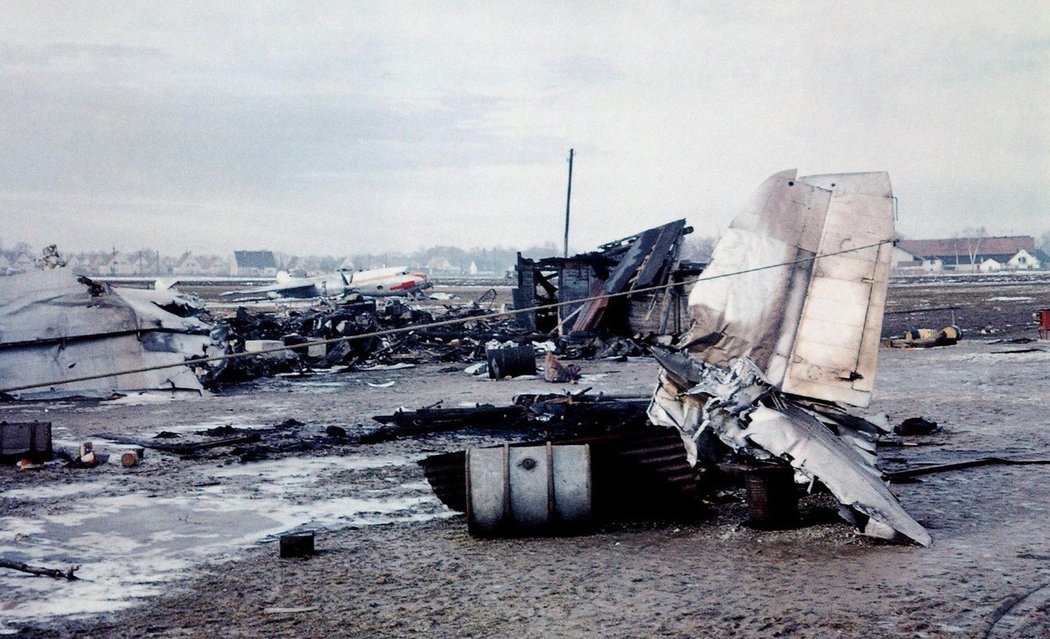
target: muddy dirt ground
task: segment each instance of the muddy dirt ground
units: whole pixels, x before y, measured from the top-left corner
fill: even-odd
[[[415,637],[986,637],[1050,637],[1050,466],[990,466],[928,476],[893,486],[903,504],[935,537],[931,548],[878,542],[856,535],[822,495],[803,499],[803,527],[787,531],[756,531],[745,526],[746,508],[738,500],[719,503],[707,518],[621,523],[578,537],[481,541],[468,537],[463,516],[447,511],[430,493],[415,461],[427,454],[502,440],[480,432],[437,435],[365,446],[353,444],[353,437],[374,428],[371,415],[434,404],[508,403],[515,393],[588,388],[609,393],[644,396],[652,390],[656,364],[641,358],[627,362],[580,362],[587,376],[580,385],[548,385],[539,380],[490,381],[440,366],[261,380],[205,398],[158,402],[136,397],[117,402],[2,405],[3,420],[50,420],[63,447],[91,438],[116,457],[124,448],[97,433],[150,437],[166,429],[192,441],[200,429],[227,426],[311,442],[309,448],[242,463],[236,453],[220,449],[189,459],[148,450],[140,467],[126,470],[112,463],[85,471],[54,464],[34,474],[0,467],[0,543],[6,556],[43,565],[81,564],[82,582],[62,582],[5,571],[0,574],[0,631],[25,636],[173,637],[280,636]],[[1050,305],[1050,285],[1040,281],[1005,285],[967,284],[893,288],[890,308],[963,304],[959,325],[976,330],[958,346],[925,350],[882,349],[875,399],[867,414],[885,414],[892,424],[916,415],[937,421],[943,430],[910,446],[880,452],[884,464],[893,467],[994,455],[1050,459],[1050,344],[994,344],[991,339],[1034,335],[1031,312]],[[279,559],[274,535],[301,526],[317,529],[318,555],[306,560]],[[346,440],[326,434],[331,425],[347,429]]]

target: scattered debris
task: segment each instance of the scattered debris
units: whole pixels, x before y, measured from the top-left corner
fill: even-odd
[[[51,422],[13,422],[1,421],[0,426],[0,463],[18,462],[22,468],[40,462],[48,461],[53,458],[52,427]],[[20,464],[24,460],[27,464]]]
[[[487,362],[479,362],[467,367],[464,371],[465,372],[471,375],[475,375],[476,376],[486,374],[487,376],[489,370]]]
[[[962,337],[962,330],[957,326],[952,325],[936,331],[932,329],[912,329],[906,332],[902,339],[887,339],[884,345],[895,348],[926,348],[955,345]]]
[[[1005,350],[991,351],[992,354],[1022,354],[1038,352],[1046,352],[1046,349],[1034,347],[1024,348],[1019,349]]]
[[[400,438],[461,429],[480,428],[490,428],[497,429],[510,427],[526,414],[525,406],[516,405],[505,407],[497,407],[489,405],[480,405],[473,408],[461,408],[443,409],[438,405],[413,411],[399,410],[393,414],[374,416],[374,420],[385,426],[361,438],[361,443],[366,444],[388,441]]]
[[[991,340],[986,343],[990,344],[1029,344],[1035,342],[1039,340],[1027,337],[1016,337],[1018,338],[1006,339],[1001,339]]]
[[[229,321],[228,328],[231,352],[258,352],[269,349],[302,344],[304,348],[275,352],[271,356],[231,360],[214,380],[215,384],[234,383],[258,377],[291,372],[304,372],[316,367],[348,366],[356,370],[400,370],[424,362],[476,363],[486,358],[486,344],[493,342],[514,345],[530,342],[531,335],[517,326],[511,318],[480,317],[489,312],[496,293],[490,290],[476,300],[458,306],[446,305],[444,315],[437,315],[410,307],[397,300],[378,306],[376,300],[353,298],[334,306],[327,302],[305,311],[289,311],[285,313],[253,313],[242,306]],[[318,342],[375,333],[385,330],[409,328],[419,326],[416,330],[324,344]],[[465,319],[462,324],[443,326],[428,326],[436,320]]]
[[[80,444],[78,456],[73,460],[73,464],[77,467],[82,468],[92,468],[97,466],[102,461],[100,457],[95,454],[94,447],[92,442],[84,442]]]
[[[46,576],[58,579],[65,579],[71,581],[79,579],[74,574],[81,566],[71,566],[64,571],[57,569],[46,568],[30,566],[24,563],[14,561],[0,558],[0,568],[7,568],[23,572],[37,576]]]
[[[544,380],[550,383],[573,383],[580,379],[580,367],[574,364],[564,364],[555,356],[553,352],[548,351],[545,356],[544,361]]]
[[[122,453],[121,459],[121,463],[124,468],[132,468],[138,465],[140,461],[140,457],[134,452],[129,452]]]
[[[338,438],[342,439],[348,437],[347,431],[343,427],[331,425],[326,428],[325,432],[328,437],[334,438]]]
[[[535,360],[536,355],[534,349],[531,345],[519,346],[501,346],[486,348],[486,355],[489,378],[497,380],[524,375],[533,375],[537,372]]]
[[[205,441],[181,443],[165,443],[154,441],[136,439],[113,433],[99,433],[97,436],[117,443],[162,451],[184,456],[193,454],[203,450],[258,442],[262,439],[259,433],[251,433]]]
[[[903,436],[923,436],[931,434],[939,430],[937,422],[932,421],[921,417],[912,417],[904,420],[894,428],[894,433]]]
[[[279,539],[279,554],[281,558],[296,558],[312,556],[315,552],[315,531],[311,530],[288,533],[281,535]]]
[[[993,456],[976,459],[956,462],[923,466],[915,468],[886,472],[885,475],[890,479],[896,481],[912,478],[918,476],[991,465],[1050,465],[1050,459],[1018,459]]]

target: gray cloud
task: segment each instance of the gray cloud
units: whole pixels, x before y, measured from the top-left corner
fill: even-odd
[[[577,148],[574,241],[581,248],[686,214],[701,233],[716,233],[764,176],[794,166],[806,172],[889,169],[902,204],[901,230],[914,237],[952,232],[957,225],[1039,234],[1049,227],[1050,134],[1050,21],[1037,3],[1013,5],[1008,13],[993,5],[777,2],[694,5],[626,3],[604,8],[533,2],[528,5],[276,4],[244,8],[236,4],[97,5],[28,3],[0,9],[0,210],[5,218],[5,241],[157,245],[183,233],[186,245],[230,249],[244,241],[290,251],[333,252],[443,244],[532,243],[558,239],[564,203],[565,157],[570,146]]]

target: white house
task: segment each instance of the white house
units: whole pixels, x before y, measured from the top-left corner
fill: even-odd
[[[134,269],[136,274],[156,274],[158,269],[157,262],[154,256],[145,252],[138,252],[132,261]]]
[[[979,272],[985,273],[992,272],[996,272],[1002,270],[1003,266],[1001,263],[992,258],[988,258],[979,264],[978,267]]]
[[[1007,268],[1017,270],[1039,269],[1042,265],[1039,259],[1034,256],[1024,249],[1020,249],[1015,255],[1008,260],[1007,264]]]
[[[187,275],[202,273],[202,268],[200,262],[196,256],[187,251],[177,260],[173,268],[174,274]]]
[[[11,271],[20,273],[28,272],[36,268],[35,260],[26,253],[20,253],[15,259],[11,265]]]
[[[943,263],[941,259],[935,258],[927,258],[902,249],[898,246],[894,246],[891,258],[894,271],[901,275],[921,275],[927,273],[941,272],[943,269]]]

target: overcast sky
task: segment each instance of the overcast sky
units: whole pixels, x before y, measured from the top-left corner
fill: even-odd
[[[562,242],[568,149],[575,147],[571,245],[577,251],[683,216],[703,235],[717,235],[765,177],[787,167],[810,173],[888,170],[900,203],[899,232],[913,238],[933,237],[983,225],[993,234],[1043,234],[1050,227],[1050,10],[1045,2],[777,2],[430,2],[244,3],[3,2],[0,9],[0,236],[6,248],[19,241],[84,249],[153,247],[165,252],[269,248],[294,253],[339,254],[449,244],[467,247]]]

